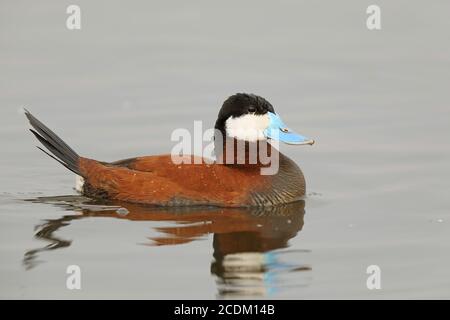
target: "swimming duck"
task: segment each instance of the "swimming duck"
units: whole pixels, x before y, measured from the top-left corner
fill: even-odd
[[[79,176],[77,189],[86,197],[109,199],[160,206],[187,206],[204,205],[224,207],[239,207],[272,206],[297,201],[305,195],[305,179],[299,167],[290,159],[273,146],[274,142],[281,141],[288,144],[305,145],[312,145],[314,141],[294,132],[287,127],[267,100],[254,94],[239,93],[228,98],[221,107],[215,125],[215,160],[189,155],[179,155],[182,161],[175,161],[172,154],[138,157],[112,162],[104,162],[79,156],[72,148],[29,112],[25,109],[25,114],[33,128],[30,130],[49,152],[39,147],[39,149]],[[263,169],[271,169],[276,162],[275,170],[265,174]]]

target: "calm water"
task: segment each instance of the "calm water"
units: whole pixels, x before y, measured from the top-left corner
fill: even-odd
[[[67,31],[65,9],[71,2],[0,2],[0,298],[226,298],[231,297],[312,298],[450,298],[450,146],[450,55],[448,2],[378,1],[382,11],[382,31],[368,31],[365,26],[367,1],[347,1],[343,4],[288,1],[274,3],[257,1],[213,3],[209,1],[185,2],[135,2],[125,7],[118,2],[77,1],[82,11],[82,30]],[[193,120],[204,120],[205,127],[212,126],[223,99],[240,90],[265,96],[291,127],[317,141],[313,147],[282,146],[282,151],[301,165],[307,180],[308,195],[304,202],[277,209],[255,211],[201,208],[166,210],[116,203],[99,204],[75,195],[73,175],[37,150],[20,107],[25,106],[83,155],[108,162],[132,156],[166,153],[173,147],[169,134],[178,127],[193,129]],[[66,290],[67,265],[79,265],[82,271],[82,290]],[[373,263],[381,268],[381,290],[366,289],[366,268]]]

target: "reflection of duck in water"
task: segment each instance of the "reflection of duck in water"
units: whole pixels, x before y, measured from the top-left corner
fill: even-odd
[[[211,266],[211,272],[218,277],[217,282],[220,296],[267,295],[286,285],[280,282],[282,276],[289,272],[310,270],[310,267],[292,259],[303,258],[304,251],[296,251],[278,250],[288,247],[288,241],[296,236],[303,226],[304,201],[293,204],[260,212],[257,223],[256,228],[238,230],[228,233],[215,233],[213,238],[214,256],[215,260]]]
[[[120,202],[101,203],[77,196],[35,198],[30,201],[49,203],[64,207],[75,212],[58,219],[48,220],[37,228],[36,237],[51,242],[47,247],[27,251],[23,260],[26,268],[31,268],[37,265],[37,257],[40,252],[71,246],[71,241],[59,239],[54,233],[62,227],[70,225],[71,221],[93,217],[106,217],[136,221],[171,221],[171,225],[155,228],[163,235],[150,238],[152,245],[176,245],[190,242],[212,233],[214,250],[211,271],[217,278],[218,291],[220,296],[239,295],[262,295],[269,294],[274,290],[285,287],[282,277],[293,271],[309,270],[310,268],[296,258],[303,258],[303,251],[279,250],[288,247],[288,240],[294,237],[303,228],[304,201],[276,207],[246,209],[242,208],[183,207],[169,208],[152,207]]]

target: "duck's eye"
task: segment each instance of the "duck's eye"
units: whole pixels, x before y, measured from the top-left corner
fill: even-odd
[[[256,107],[254,106],[249,106],[248,108],[248,112],[251,113],[257,112],[256,111]]]
[[[281,131],[285,133],[288,133],[289,131],[289,129],[287,128],[280,128]]]

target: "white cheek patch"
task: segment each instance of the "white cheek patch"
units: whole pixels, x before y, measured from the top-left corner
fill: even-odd
[[[228,136],[233,137],[237,139],[242,140],[253,142],[266,139],[263,132],[269,125],[270,120],[268,114],[260,115],[251,114],[247,114],[240,117],[235,118],[231,117],[227,119],[225,124],[226,130]]]

